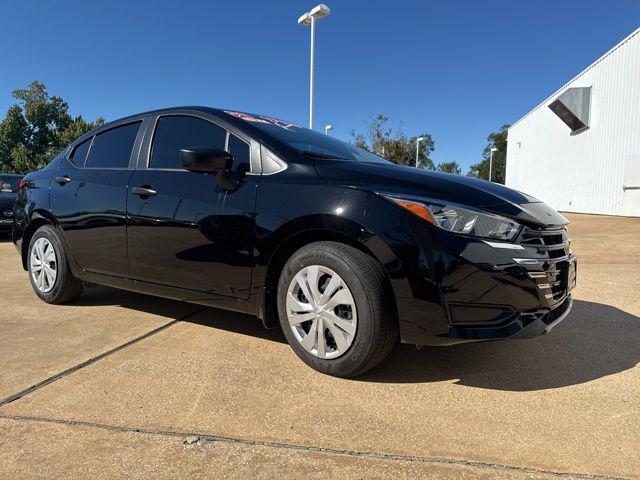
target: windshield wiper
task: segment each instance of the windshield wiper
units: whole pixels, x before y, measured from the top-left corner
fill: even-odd
[[[346,158],[328,154],[323,153],[314,151],[302,151],[301,153],[306,156],[308,156],[316,158],[335,159],[344,160],[348,160]]]

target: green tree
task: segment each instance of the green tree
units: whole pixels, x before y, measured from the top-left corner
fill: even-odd
[[[41,82],[33,81],[24,89],[18,89],[13,92],[13,98],[17,100],[17,104],[11,106],[0,124],[0,170],[7,172],[24,173],[42,168],[63,148],[76,138],[103,123],[104,119],[100,118],[95,122],[87,122],[80,116],[74,119],[68,114],[68,103],[58,96],[50,96]]]
[[[487,180],[489,179],[489,169],[491,148],[497,149],[493,154],[492,177],[492,181],[504,184],[505,180],[507,145],[507,136],[509,125],[503,125],[498,132],[491,133],[487,138],[489,143],[483,150],[482,156],[483,160],[479,163],[471,166],[467,175],[470,176]]]
[[[437,165],[436,170],[441,172],[458,174],[459,176],[461,173],[461,168],[457,161],[452,161],[450,162],[442,162]]]
[[[396,130],[388,126],[389,116],[382,114],[370,118],[370,120],[365,133],[355,131],[351,132],[355,145],[385,158],[397,164],[415,166],[416,148],[416,138],[421,137],[425,138],[420,142],[418,158],[420,167],[430,169],[436,168],[430,156],[436,146],[431,135],[426,133],[411,137],[407,137],[402,130],[402,125]]]
[[[82,135],[87,132],[103,124],[105,121],[103,117],[99,117],[95,122],[89,122],[85,121],[82,116],[79,116],[74,119],[71,122],[64,130],[58,133],[58,144],[64,147],[69,144]]]

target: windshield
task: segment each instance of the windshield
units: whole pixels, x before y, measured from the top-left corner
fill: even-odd
[[[20,180],[20,176],[14,176],[0,175],[0,193],[4,194],[9,193],[17,193]]]
[[[224,111],[228,114],[249,122],[258,129],[284,143],[301,153],[313,157],[320,158],[379,163],[392,163],[387,160],[370,152],[327,135],[288,122],[265,116],[232,111]]]

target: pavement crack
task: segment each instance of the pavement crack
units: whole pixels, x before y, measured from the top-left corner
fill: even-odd
[[[621,477],[564,472],[549,470],[453,458],[396,454],[381,452],[352,450],[264,440],[260,440],[181,431],[168,431],[156,429],[120,426],[88,421],[60,419],[45,417],[18,415],[0,415],[0,419],[38,423],[45,423],[63,425],[73,427],[82,427],[93,428],[124,433],[140,433],[138,434],[181,438],[187,443],[194,439],[201,443],[220,443],[263,447],[325,454],[330,455],[375,459],[390,461],[416,462],[444,466],[463,466],[487,470],[499,471],[507,473],[522,473],[536,475],[544,475],[564,479],[591,480],[625,480]]]
[[[33,385],[0,400],[0,408],[42,388],[83,368],[93,364],[126,348],[136,344],[158,333],[207,309],[209,307],[202,307],[182,317],[170,321],[156,328],[115,347],[69,368],[53,375]]]

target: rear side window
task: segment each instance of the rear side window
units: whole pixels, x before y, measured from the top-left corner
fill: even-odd
[[[151,168],[182,169],[180,158],[180,150],[184,149],[200,147],[225,150],[226,130],[208,121],[196,117],[186,116],[164,116],[159,119],[155,132],[149,166]]]
[[[80,167],[84,166],[84,165],[91,142],[91,138],[82,143],[75,147],[71,156],[69,157],[75,165]]]
[[[95,138],[86,162],[86,167],[93,168],[128,168],[133,147],[141,122],[135,122],[111,129],[97,135]]]
[[[245,172],[250,171],[250,148],[249,144],[232,134],[230,134],[229,141],[229,152],[234,157],[233,166],[233,170],[241,170]]]

